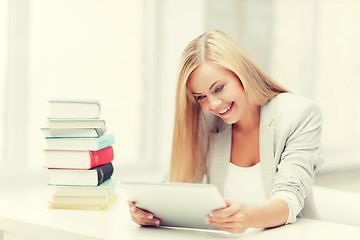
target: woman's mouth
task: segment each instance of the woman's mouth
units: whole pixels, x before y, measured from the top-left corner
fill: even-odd
[[[231,112],[234,102],[233,102],[230,104],[221,111],[218,113],[222,116],[225,115]]]

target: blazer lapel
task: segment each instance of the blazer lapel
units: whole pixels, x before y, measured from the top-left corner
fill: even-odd
[[[260,157],[262,177],[263,183],[266,193],[269,197],[271,194],[272,186],[275,173],[274,164],[274,127],[270,126],[274,118],[275,110],[275,99],[268,102],[261,107],[260,122],[259,141]],[[270,170],[273,169],[273,171]]]

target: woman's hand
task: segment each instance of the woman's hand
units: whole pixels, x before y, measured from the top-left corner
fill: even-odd
[[[128,205],[130,209],[131,219],[136,223],[140,225],[148,225],[159,226],[160,224],[160,220],[156,218],[155,218],[153,214],[149,212],[147,212],[139,208],[135,205],[135,203],[130,200],[128,200]]]
[[[238,203],[232,202],[225,200],[227,207],[222,209],[212,211],[207,217],[206,221],[210,224],[215,226],[225,231],[233,233],[242,233],[250,227],[250,215],[247,210],[247,209],[242,206]]]

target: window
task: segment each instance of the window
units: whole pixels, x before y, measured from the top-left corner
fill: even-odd
[[[1,93],[0,110],[1,129],[0,142],[1,162],[5,160],[14,166],[26,165],[31,168],[38,168],[44,165],[42,150],[45,144],[40,128],[46,125],[49,98],[91,98],[100,100],[102,108],[101,116],[106,122],[109,131],[115,134],[115,163],[138,167],[146,164],[155,168],[167,169],[170,160],[177,67],[181,52],[187,43],[208,29],[220,29],[235,37],[254,60],[272,77],[294,92],[314,99],[321,107],[324,119],[323,141],[328,163],[336,161],[346,152],[346,156],[341,158],[353,165],[356,161],[356,143],[360,137],[360,132],[359,63],[354,53],[359,52],[360,32],[360,2],[350,0],[314,1],[310,0],[294,1],[277,0],[273,1],[227,1],[211,0],[207,1],[111,0],[100,1],[90,0],[35,0],[20,4],[15,1],[0,1],[0,52],[10,53],[0,55],[0,89]]]
[[[36,0],[32,1],[30,25],[30,56],[29,60],[30,66],[28,89],[29,93],[29,107],[28,140],[29,164],[31,168],[37,168],[44,165],[42,149],[46,146],[40,128],[45,126],[48,112],[48,100],[54,98],[99,99],[101,106],[101,118],[105,119],[108,131],[115,135],[114,151],[116,163],[123,162],[133,162],[140,159],[140,144],[143,118],[142,111],[144,102],[143,85],[143,20],[144,1],[140,0],[130,1],[117,1],[113,0],[101,1],[75,0],[63,1]]]
[[[101,117],[106,121],[108,131],[115,135],[114,151],[115,155],[114,164],[122,165],[120,169],[137,169],[145,165],[166,170],[170,159],[177,66],[181,51],[187,42],[204,31],[204,1],[159,1],[155,0],[117,1],[113,0],[101,1],[75,0],[77,1],[34,0],[28,3],[27,6],[14,4],[10,15],[16,21],[8,26],[12,29],[20,29],[9,37],[23,42],[13,44],[13,54],[17,61],[12,63],[14,72],[21,68],[21,76],[9,77],[7,82],[12,83],[5,89],[11,91],[11,98],[6,99],[6,105],[12,112],[9,116],[10,120],[5,128],[10,130],[6,137],[9,143],[6,161],[13,167],[28,169],[38,169],[44,166],[43,150],[46,146],[40,127],[47,126],[48,100],[55,98],[99,99],[102,107]],[[173,29],[183,29],[184,24],[192,27],[175,33]],[[194,10],[190,15],[188,11],[190,7]],[[26,38],[22,38],[22,33],[26,33]],[[21,51],[17,50],[19,46],[23,47]]]
[[[360,72],[359,61],[356,53],[360,52],[359,46],[360,38],[360,2],[352,0],[323,0],[319,1],[307,0],[287,0],[265,1],[260,0],[228,1],[226,5],[222,1],[214,0],[209,0],[208,9],[206,21],[209,29],[217,28],[225,31],[237,39],[243,47],[260,67],[273,78],[294,93],[311,98],[316,101],[322,110],[323,118],[323,154],[326,160],[324,166],[318,170],[336,170],[350,167],[359,166],[357,146],[360,138],[360,99],[359,95],[360,87]]]
[[[0,103],[0,130],[1,128],[0,137],[0,166],[2,165],[5,157],[5,140],[4,142],[5,134],[5,124],[6,120],[5,117],[6,109],[5,98],[6,90],[5,92],[6,86],[5,87],[6,81],[7,53],[7,49],[8,43],[7,45],[8,35],[8,1],[0,1],[0,52],[3,54],[0,54],[0,94],[1,98]]]
[[[359,95],[360,85],[359,79],[360,75],[359,61],[356,53],[360,51],[360,2],[348,0],[318,1],[305,0],[303,1],[276,1],[275,15],[276,19],[273,30],[272,73],[276,80],[280,80],[294,92],[314,99],[320,106],[323,116],[323,153],[326,161],[324,167],[320,169],[336,170],[350,167],[359,166],[358,156],[358,144],[360,137],[360,99]]]

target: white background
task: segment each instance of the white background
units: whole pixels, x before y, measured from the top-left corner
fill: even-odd
[[[311,98],[319,104],[322,110],[324,121],[323,143],[326,162],[323,169],[330,169],[359,166],[358,144],[360,137],[360,61],[358,57],[360,52],[360,2],[355,0],[289,0],[239,0],[180,1],[148,0],[65,0],[61,1],[51,0],[0,0],[0,114],[1,126],[0,145],[2,169],[22,168],[27,169],[39,169],[45,164],[42,153],[44,141],[40,128],[46,124],[48,100],[54,98],[84,98],[99,99],[102,107],[101,117],[107,121],[108,131],[115,135],[115,162],[119,171],[131,173],[141,169],[165,171],[169,165],[173,121],[177,65],[182,50],[188,42],[208,29],[216,28],[224,31],[236,38],[253,59],[272,77],[295,93]]]

